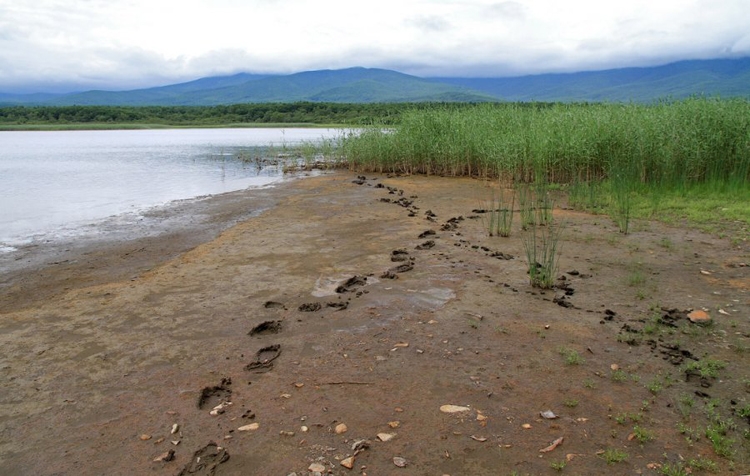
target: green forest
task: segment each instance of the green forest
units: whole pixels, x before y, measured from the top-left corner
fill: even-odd
[[[425,103],[385,103],[369,104],[300,102],[296,103],[271,103],[210,106],[41,106],[34,107],[18,106],[0,108],[0,127],[11,126],[15,129],[36,125],[47,126],[85,125],[105,127],[109,126],[126,125],[193,127],[205,127],[239,125],[299,124],[322,125],[359,125],[380,124],[387,125],[397,123],[402,113],[407,110],[430,108],[437,105]],[[471,106],[471,104],[451,106],[459,108]]]

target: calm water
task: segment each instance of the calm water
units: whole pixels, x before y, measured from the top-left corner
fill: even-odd
[[[191,198],[269,184],[282,178],[279,167],[270,166],[259,169],[251,162],[243,161],[238,157],[253,157],[269,146],[278,149],[304,141],[313,141],[337,136],[338,130],[310,129],[182,129],[178,130],[52,131],[20,131],[0,132],[0,251],[12,251],[14,246],[57,234],[73,234],[81,227],[114,215],[134,213],[175,200]]]

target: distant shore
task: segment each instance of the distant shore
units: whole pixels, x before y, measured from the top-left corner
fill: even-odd
[[[233,128],[316,128],[342,128],[348,126],[341,124],[321,124],[299,123],[240,123],[218,124],[146,124],[124,123],[74,123],[70,124],[0,124],[0,132],[7,131],[53,131],[76,130],[137,130],[160,129],[210,129]]]

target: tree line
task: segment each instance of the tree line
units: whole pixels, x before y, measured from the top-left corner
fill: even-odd
[[[0,107],[0,125],[39,125],[62,126],[70,124],[119,124],[181,126],[211,126],[251,124],[288,124],[363,125],[396,125],[405,111],[440,109],[463,109],[477,107],[476,103],[435,103],[431,102],[409,103],[336,103],[299,102],[295,103],[256,103],[210,106],[10,106]],[[545,103],[522,103],[526,107],[544,108],[550,105]],[[509,103],[495,103],[493,107],[507,107]]]

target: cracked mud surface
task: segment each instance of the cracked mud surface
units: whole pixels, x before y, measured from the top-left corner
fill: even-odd
[[[303,475],[314,462],[335,474],[556,474],[550,463],[568,460],[565,473],[657,474],[655,465],[703,455],[729,472],[730,459],[718,456],[705,436],[689,443],[677,425],[705,430],[708,401],[737,425],[729,436],[736,441],[735,472],[748,471],[748,457],[742,434],[750,425],[735,410],[750,402],[750,252],[693,229],[637,221],[630,236],[621,236],[608,218],[558,208],[554,217],[565,223],[557,288],[543,291],[529,287],[521,232],[516,228],[510,238],[488,237],[479,208],[490,195],[486,183],[473,179],[367,176],[338,172],[216,199],[215,213],[234,226],[190,237],[189,231],[94,245],[5,274],[0,317],[0,474],[35,475],[142,474]],[[689,321],[687,310],[707,308],[714,324],[702,327]],[[621,422],[621,415],[638,416],[637,424],[654,438],[642,444],[631,437],[635,421]],[[628,460],[608,466],[600,452],[613,447],[628,454]],[[717,378],[700,374],[702,367],[687,364],[724,361]],[[469,409],[453,413],[440,411],[445,404]],[[680,406],[688,395],[694,402],[689,412]],[[171,461],[154,460],[174,449]],[[339,464],[353,456],[352,470]],[[550,409],[558,419],[539,416]]]

